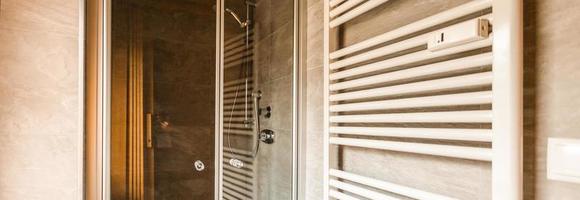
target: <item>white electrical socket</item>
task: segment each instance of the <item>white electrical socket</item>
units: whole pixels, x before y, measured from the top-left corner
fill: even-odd
[[[489,37],[489,20],[485,19],[475,19],[464,22],[433,32],[433,33],[428,43],[428,49],[431,51],[435,51],[443,49],[449,48],[484,39]]]

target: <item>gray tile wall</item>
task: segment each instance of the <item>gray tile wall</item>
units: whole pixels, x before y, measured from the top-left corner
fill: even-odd
[[[254,49],[256,61],[254,66],[256,67],[257,89],[262,91],[261,107],[272,106],[272,118],[262,118],[262,129],[272,129],[275,133],[275,142],[271,144],[260,143],[260,151],[258,155],[258,199],[266,199],[287,200],[291,199],[292,185],[292,92],[293,40],[293,9],[293,0],[257,0],[256,4],[255,27],[255,39],[256,49]]]

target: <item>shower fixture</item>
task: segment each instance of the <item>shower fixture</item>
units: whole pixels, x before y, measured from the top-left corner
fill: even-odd
[[[270,118],[271,116],[272,109],[271,106],[268,106],[264,108],[261,108],[258,110],[258,114],[261,115],[264,113],[264,117],[266,118]]]
[[[274,131],[269,129],[263,129],[265,130],[261,130],[259,134],[259,139],[262,143],[263,142],[267,144],[271,144],[274,143]]]
[[[255,133],[257,138],[255,143],[256,145],[254,154],[257,155],[258,152],[260,147],[260,142],[263,142],[267,144],[272,144],[274,141],[274,131],[267,129],[261,130],[260,115],[261,115],[260,108],[260,100],[262,96],[262,93],[259,89],[257,92],[253,92],[252,94],[253,102],[253,115],[255,119],[253,124],[254,126]],[[267,115],[268,113],[269,115],[269,109],[268,111]]]
[[[228,8],[225,8],[225,11],[229,13],[238,23],[242,29],[247,27],[249,25],[250,21],[248,20],[242,20],[241,17],[232,10]]]
[[[249,18],[245,20],[242,19],[236,12],[229,8],[225,8],[224,10],[231,15],[240,26],[241,29],[247,28],[250,23],[251,22]],[[250,7],[256,7],[256,3],[249,1],[245,1],[247,16],[249,13]],[[216,9],[216,5],[213,5],[212,7],[215,12]]]
[[[200,160],[196,160],[193,165],[194,165],[195,170],[197,171],[201,171],[205,170],[205,164]]]
[[[244,164],[244,162],[238,159],[234,158],[233,158],[229,160],[229,164],[234,167],[239,168],[243,168]]]
[[[242,57],[240,65],[241,69],[239,78],[243,80],[243,85],[240,87],[236,87],[233,100],[233,105],[234,105],[230,111],[229,119],[226,124],[226,131],[231,128],[233,113],[236,108],[236,102],[238,101],[238,97],[244,97],[241,101],[243,107],[242,116],[243,114],[242,126],[247,129],[252,130],[254,144],[252,148],[252,157],[257,157],[260,143],[260,132],[261,128],[260,123],[260,110],[259,103],[261,96],[261,91],[254,92],[251,88],[252,81],[251,80],[253,65],[247,61],[248,57]],[[245,47],[243,52],[247,52],[251,51],[251,44],[252,40],[250,39],[252,28],[253,10],[256,6],[256,4],[250,1],[245,1],[245,18],[237,13],[231,8],[224,8],[224,14],[227,12],[237,23],[244,35],[243,39],[244,47]],[[246,164],[235,156],[230,158],[228,164],[236,168],[241,168]],[[231,149],[232,147],[230,140],[230,134],[226,134],[226,143]],[[249,103],[253,101],[253,107]],[[215,5],[213,10],[216,10]]]

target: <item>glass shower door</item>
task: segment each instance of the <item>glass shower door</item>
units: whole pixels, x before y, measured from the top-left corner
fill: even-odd
[[[155,1],[149,0],[111,0],[111,68],[111,129],[109,142],[110,150],[110,200],[136,200],[215,199],[215,127],[216,105],[215,101],[216,81],[216,41],[214,0],[198,0],[194,1],[172,0]]]
[[[223,110],[222,114],[223,120],[223,170],[221,191],[224,199],[292,200],[293,186],[294,143],[295,139],[293,123],[295,97],[294,92],[295,69],[294,56],[294,0],[225,0],[223,11],[223,58]]]
[[[236,0],[110,0],[111,9],[110,40],[110,137],[107,142],[109,148],[108,179],[110,183],[110,200],[164,200],[187,199],[210,200],[220,196],[225,199],[291,200],[295,189],[296,127],[295,123],[296,103],[296,82],[294,0],[258,0],[254,1]],[[216,53],[223,48],[223,60],[216,64]],[[224,37],[220,47],[216,48],[216,36]],[[223,16],[221,24],[215,22],[217,14]],[[223,28],[223,32],[215,32],[218,25]],[[223,88],[218,94],[215,88]]]

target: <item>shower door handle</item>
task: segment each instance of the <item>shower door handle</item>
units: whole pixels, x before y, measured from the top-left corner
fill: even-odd
[[[152,148],[152,115],[151,113],[147,113],[146,116],[146,147],[148,148]]]

